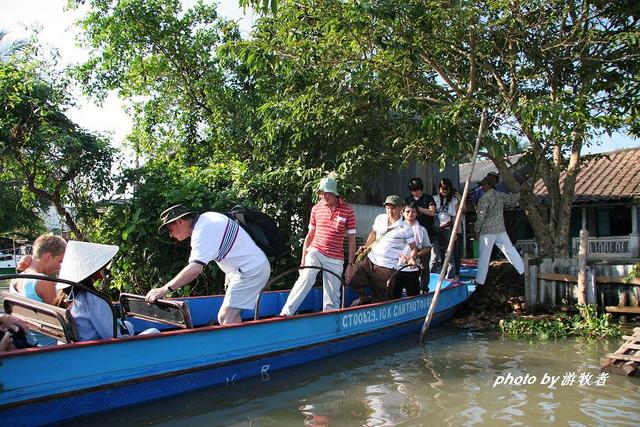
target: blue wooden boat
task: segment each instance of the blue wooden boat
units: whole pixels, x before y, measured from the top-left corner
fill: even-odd
[[[275,317],[286,300],[289,291],[271,291],[262,293],[257,321],[252,311],[243,311],[244,323],[226,326],[205,326],[216,319],[223,296],[195,297],[176,300],[188,308],[190,322],[185,329],[175,329],[162,323],[137,318],[129,319],[140,330],[152,326],[162,330],[160,334],[142,335],[19,350],[0,354],[0,425],[40,425],[63,421],[175,395],[200,388],[232,383],[245,378],[269,374],[278,370],[373,344],[407,334],[418,333],[434,293],[322,313],[322,289],[312,289],[298,311],[304,314],[285,318]],[[458,306],[468,298],[473,289],[468,283],[444,281],[432,325],[451,317]],[[346,308],[356,296],[347,291],[345,304]],[[431,289],[435,287],[437,275],[431,274]]]

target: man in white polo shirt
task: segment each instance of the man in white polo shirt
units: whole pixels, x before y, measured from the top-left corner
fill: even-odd
[[[414,240],[413,230],[404,220],[401,214],[403,206],[401,198],[396,195],[389,195],[384,202],[386,214],[378,215],[375,220],[373,226],[366,243],[360,250],[370,247],[368,255],[357,269],[349,285],[359,294],[359,299],[355,304],[360,305],[365,304],[370,301],[377,302],[383,301],[390,298],[393,288],[391,283],[387,290],[387,282],[393,274],[403,251],[408,244],[411,251],[406,263],[415,267],[417,250]],[[368,285],[371,289],[371,298],[366,294],[365,290]]]
[[[313,266],[322,267],[335,273],[335,275],[323,271],[323,311],[331,310],[340,308],[341,277],[343,272],[344,254],[343,246],[345,233],[348,237],[348,265],[346,271],[346,281],[350,280],[353,273],[353,266],[356,243],[355,239],[356,229],[356,222],[353,209],[339,196],[335,179],[328,177],[320,180],[317,192],[321,200],[312,208],[308,232],[304,242],[301,262],[301,266]],[[302,269],[298,279],[294,285],[280,314],[282,316],[291,316],[295,313],[313,285],[319,270],[315,269]]]
[[[215,212],[207,212],[196,216],[183,205],[175,205],[166,210],[159,216],[162,223],[158,231],[162,233],[168,231],[175,240],[182,241],[191,237],[191,252],[188,264],[175,277],[162,287],[151,289],[146,296],[146,300],[151,303],[189,283],[195,279],[209,262],[215,261],[220,269],[226,274],[227,287],[223,303],[218,314],[218,322],[223,325],[241,322],[240,314],[243,309],[254,309],[257,296],[266,283],[270,275],[270,266],[265,254],[254,242],[245,230],[225,215]]]

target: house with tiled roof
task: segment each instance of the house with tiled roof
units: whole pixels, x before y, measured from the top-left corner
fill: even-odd
[[[593,258],[627,258],[640,256],[639,214],[640,210],[640,147],[587,156],[577,177],[571,217],[570,252],[576,254],[580,229],[588,230],[590,238],[590,253]],[[534,253],[538,248],[523,211],[517,209],[505,213],[505,220],[510,235],[522,253]],[[472,185],[476,186],[480,179],[490,172],[498,172],[492,161],[477,162],[471,177]],[[541,197],[541,203],[549,193],[541,178],[534,184],[534,193]],[[471,164],[461,164],[459,169],[461,188],[471,169]],[[508,161],[517,166],[517,156],[511,156]],[[561,183],[564,179],[564,173],[560,178]]]

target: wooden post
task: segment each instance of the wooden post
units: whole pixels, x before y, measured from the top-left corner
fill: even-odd
[[[550,289],[551,301],[552,306],[554,307],[558,305],[557,297],[558,291],[555,281],[545,281],[545,285]],[[558,260],[554,259],[550,261],[550,273],[558,273],[557,268],[557,264]]]
[[[627,286],[618,285],[618,307],[623,307],[627,306],[628,295],[627,291],[629,290],[629,287]]]
[[[587,266],[587,290],[586,295],[588,304],[597,304],[595,274],[593,268]]]
[[[538,302],[539,289],[538,272],[538,264],[534,262],[534,266],[530,266],[530,281],[532,288],[527,303],[529,307],[529,311],[532,315],[536,313]]]
[[[531,277],[529,263],[529,254],[525,253],[524,256],[524,286],[525,290],[524,292],[527,309],[527,312],[531,312],[530,304],[531,306],[530,298],[532,285],[531,281]]]
[[[585,229],[580,230],[580,237],[578,257],[578,296],[577,294],[578,304],[587,304],[587,286],[588,282],[587,271],[587,261],[589,248],[588,243],[589,232]]]

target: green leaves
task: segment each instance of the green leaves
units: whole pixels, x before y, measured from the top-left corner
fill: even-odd
[[[111,184],[109,177],[113,151],[106,140],[82,129],[66,117],[65,111],[70,102],[70,84],[65,72],[56,68],[54,63],[39,59],[34,55],[35,47],[31,47],[14,56],[12,62],[0,63],[0,103],[4,106],[0,110],[0,141],[3,170],[3,178],[18,183],[14,188],[19,188],[23,195],[23,208],[32,210],[36,201],[54,205],[59,214],[65,214],[65,220],[76,237],[81,237],[82,233],[76,221],[67,211],[68,206],[75,206],[75,219],[81,219],[93,207],[94,199],[110,190]]]
[[[117,235],[104,226],[105,235],[121,241],[129,254],[139,250],[139,240],[152,241],[154,216],[169,204],[187,201],[198,209],[225,206],[232,201],[252,201],[277,213],[296,238],[304,234],[304,223],[311,205],[312,183],[330,171],[338,172],[347,194],[383,172],[395,170],[406,160],[427,160],[442,164],[465,160],[473,147],[481,109],[487,108],[489,120],[483,143],[485,151],[498,160],[526,142],[540,169],[535,176],[556,177],[569,164],[563,158],[554,164],[553,148],[563,154],[602,132],[637,125],[637,23],[627,19],[633,8],[565,0],[452,2],[436,0],[374,1],[241,0],[241,4],[262,11],[250,39],[242,40],[236,25],[217,16],[214,5],[199,4],[186,11],[178,0],[91,0],[88,13],[82,20],[84,45],[93,55],[75,71],[89,94],[100,96],[114,89],[133,104],[134,128],[128,140],[145,166],[125,174],[134,202],[130,211],[123,208],[118,216],[108,217]],[[138,261],[125,275],[147,286],[165,277],[174,265],[163,260],[159,267],[144,267],[167,249],[166,241]],[[557,236],[566,243],[562,225],[539,220],[538,236]],[[562,206],[558,199],[574,190],[569,184],[561,189],[556,178],[548,180],[555,206]],[[541,215],[533,203],[527,212]],[[571,216],[557,213],[548,217],[567,218]]]
[[[500,321],[500,327],[502,334],[512,338],[535,338],[543,340],[574,336],[600,338],[621,336],[620,326],[611,322],[611,315],[607,313],[598,314],[596,305],[578,305],[579,314],[571,315],[564,313],[559,313],[553,316],[545,318],[518,318]]]

